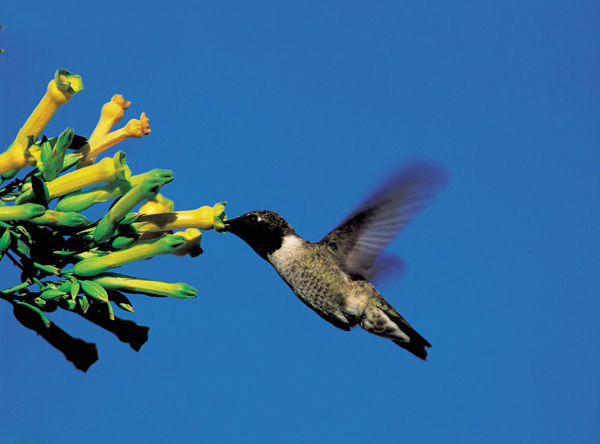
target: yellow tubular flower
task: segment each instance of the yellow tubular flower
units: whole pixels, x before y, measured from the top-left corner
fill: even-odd
[[[106,202],[107,200],[116,198],[123,195],[132,188],[130,184],[127,180],[119,180],[112,183],[107,184],[85,191],[77,192],[66,195],[59,200],[56,205],[56,210],[67,212],[80,212],[85,210],[97,203]]]
[[[111,132],[100,137],[95,140],[88,140],[88,143],[77,151],[85,155],[78,165],[79,168],[93,163],[98,155],[108,149],[120,142],[128,138],[139,138],[150,133],[149,120],[143,111],[139,120],[134,118],[128,122],[126,126],[118,130]]]
[[[35,159],[28,155],[28,149],[30,144],[36,141],[42,131],[58,109],[61,106],[69,101],[74,94],[82,90],[83,87],[80,76],[73,74],[64,69],[59,69],[55,75],[55,79],[49,82],[46,93],[18,133],[16,139],[9,149],[0,155],[0,174],[15,169],[21,169],[27,166],[35,164]]]
[[[201,207],[195,210],[154,214],[141,215],[133,225],[134,229],[139,233],[155,231],[162,231],[189,228],[197,228],[203,230],[207,230],[214,229],[218,232],[224,231],[224,222],[226,218],[224,211],[226,202],[216,203],[213,207],[207,206]]]
[[[18,145],[13,144],[12,146],[0,155],[0,174],[12,170],[17,169],[19,170],[24,168],[29,165],[29,160],[30,158],[27,154],[27,150],[26,145]]]
[[[186,239],[186,243],[180,248],[173,252],[174,255],[179,256],[184,256],[188,254],[192,257],[196,257],[202,253],[203,251],[200,246],[202,234],[199,229],[195,228],[188,228],[187,230],[173,233],[176,236],[180,236]]]
[[[140,293],[155,296],[160,296],[164,297],[168,296],[180,299],[195,298],[197,293],[196,289],[184,283],[173,283],[149,280],[113,273],[105,273],[92,279],[101,285],[105,288],[111,290],[116,290],[131,293]]]
[[[94,276],[110,269],[118,267],[136,261],[147,259],[162,254],[170,254],[185,244],[185,239],[179,236],[166,235],[158,239],[151,241],[140,243],[126,249],[113,252],[107,255],[90,257],[84,259],[76,264],[73,269],[74,274],[80,276]]]
[[[95,165],[91,165],[69,173],[65,174],[46,184],[48,189],[50,199],[64,195],[98,183],[111,183],[120,180],[126,180],[130,177],[131,173],[125,161],[125,153],[119,150],[113,158],[106,158]]]
[[[58,109],[61,106],[68,102],[74,94],[82,90],[83,87],[80,76],[71,73],[64,69],[61,69],[56,72],[55,77],[48,85],[47,92],[29,117],[24,125],[20,130],[15,140],[16,144],[22,145],[27,145],[27,140],[28,136],[32,136],[34,142],[38,138],[42,131]]]
[[[100,120],[99,121],[91,135],[88,139],[88,143],[93,142],[105,135],[112,129],[112,127],[122,119],[124,112],[132,103],[125,100],[122,95],[114,95],[109,102],[102,107]]]
[[[140,214],[154,214],[159,213],[172,212],[174,207],[173,201],[163,196],[162,194],[158,193],[154,198],[149,200],[142,205],[141,206],[138,212]]]

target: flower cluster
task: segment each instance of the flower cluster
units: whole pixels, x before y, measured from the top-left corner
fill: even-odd
[[[126,138],[139,138],[150,133],[149,120],[143,112],[139,119],[131,119],[122,129],[112,130],[130,105],[121,95],[116,95],[102,107],[100,120],[89,138],[78,136],[69,128],[55,138],[40,137],[46,125],[59,108],[84,88],[80,77],[60,68],[48,86],[46,93],[6,151],[0,154],[0,259],[21,269],[21,282],[0,292],[0,298],[12,304],[15,317],[25,326],[34,330],[63,353],[79,369],[85,371],[98,359],[96,345],[72,337],[53,323],[45,314],[60,308],[74,312],[110,331],[137,351],[147,341],[148,328],[114,316],[113,305],[131,313],[134,308],[124,292],[183,299],[195,297],[198,290],[184,283],[170,283],[117,274],[111,271],[126,264],[164,254],[195,257],[202,253],[200,230],[224,231],[224,202],[187,211],[173,211],[173,203],[158,192],[174,178],[170,170],[157,169],[133,176],[123,151],[98,160],[102,153]],[[83,213],[95,204],[113,200],[111,207],[100,220],[92,222]],[[24,178],[16,178],[19,172],[30,167]]]

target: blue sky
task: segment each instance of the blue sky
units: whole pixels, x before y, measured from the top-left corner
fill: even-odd
[[[595,1],[411,2],[213,2],[139,3],[115,2],[58,4],[22,1],[1,5],[0,62],[0,132],[6,147],[43,94],[56,69],[64,67],[82,76],[85,89],[59,111],[44,133],[55,136],[69,125],[81,136],[92,133],[102,105],[116,92],[132,102],[124,121],[148,113],[152,134],[120,145],[134,174],[154,168],[172,168],[176,179],[162,189],[180,211],[225,200],[230,218],[258,208],[279,211],[306,239],[318,241],[404,160],[420,156],[441,161],[452,175],[448,189],[389,247],[409,264],[402,280],[381,284],[380,291],[433,346],[425,363],[389,342],[358,330],[348,333],[333,328],[300,303],[270,267],[232,234],[204,233],[204,254],[197,258],[163,257],[121,268],[122,273],[192,284],[200,290],[195,300],[131,298],[136,313],[125,317],[151,327],[149,341],[138,354],[104,331],[68,313],[53,313],[51,318],[67,332],[98,344],[100,359],[86,374],[78,371],[46,342],[16,322],[7,303],[0,310],[0,443],[209,442],[402,442],[415,443],[598,442],[600,347],[596,341],[599,314],[600,122],[600,41],[597,23],[600,7]],[[0,265],[3,289],[18,276],[4,260]]]

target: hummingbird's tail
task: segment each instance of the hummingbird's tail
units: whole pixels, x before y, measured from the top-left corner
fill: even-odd
[[[396,344],[410,352],[416,356],[424,360],[427,360],[427,351],[425,347],[431,347],[431,344],[421,336],[415,331],[413,330],[414,334],[410,338],[410,342],[405,342],[394,340],[392,341]]]
[[[420,335],[382,296],[378,295],[366,309],[360,321],[360,326],[368,332],[390,339],[396,344],[422,359],[427,361],[427,352],[426,347],[431,347],[431,344]]]

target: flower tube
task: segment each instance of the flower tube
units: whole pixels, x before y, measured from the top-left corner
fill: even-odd
[[[196,298],[197,290],[193,287],[184,283],[172,283],[142,279],[114,273],[104,273],[101,275],[93,278],[93,281],[101,285],[108,290],[116,290],[131,293],[139,293],[164,297],[168,296],[180,299]]]
[[[154,214],[168,212],[172,212],[174,207],[173,201],[163,196],[163,195],[159,193],[151,199],[150,199],[139,208],[139,214]]]
[[[117,201],[99,223],[94,232],[94,241],[99,244],[107,241],[114,233],[118,225],[132,209],[136,207],[141,202],[155,196],[164,184],[164,183],[154,178],[148,178],[143,182],[135,186],[131,189]]]
[[[185,239],[179,236],[166,235],[158,239],[151,241],[139,243],[129,248],[110,253],[102,256],[93,256],[86,258],[74,265],[73,272],[79,276],[94,276],[110,269],[122,266],[129,263],[146,259],[162,254],[168,254],[172,253],[186,243]]]
[[[97,141],[100,138],[108,133],[116,123],[117,123],[122,119],[124,112],[132,103],[125,100],[122,95],[114,95],[109,102],[102,106],[101,117],[94,130],[88,139],[88,143]]]
[[[107,134],[94,140],[90,141],[84,146],[77,151],[83,154],[84,156],[78,165],[80,168],[93,163],[98,155],[108,149],[120,142],[128,138],[139,138],[150,133],[149,120],[142,111],[140,119],[133,119],[129,121],[125,127]]]
[[[89,186],[104,182],[109,183],[119,180],[125,180],[130,177],[131,173],[125,161],[125,153],[119,150],[113,158],[105,158],[97,164],[88,166],[72,172],[63,175],[46,184],[48,189],[50,199],[64,195],[81,189]]]
[[[48,85],[46,93],[20,130],[15,140],[15,144],[21,146],[26,146],[28,137],[32,137],[32,142],[35,142],[47,124],[59,108],[70,100],[72,96],[83,89],[82,81],[80,76],[72,73],[65,69],[59,69],[55,74],[55,78]]]
[[[6,206],[0,207],[0,221],[21,220],[28,220],[41,215],[45,213],[46,209],[44,206],[37,204],[31,203],[19,204],[21,205]]]
[[[85,216],[75,212],[66,212],[51,210],[47,210],[41,215],[30,219],[29,221],[38,225],[64,227],[74,227],[85,226],[90,223]]]
[[[226,218],[224,210],[226,202],[221,202],[216,204],[212,207],[208,206],[204,206],[194,210],[164,213],[154,214],[144,214],[140,215],[133,227],[138,233],[189,228],[197,228],[203,230],[215,229],[215,231],[220,232],[224,231],[224,222]]]
[[[177,256],[184,256],[189,254],[191,258],[192,257],[196,257],[203,253],[201,246],[200,248],[202,234],[200,230],[196,228],[188,228],[187,230],[173,233],[174,235],[183,237],[187,241],[184,245],[174,252],[172,253]]]

